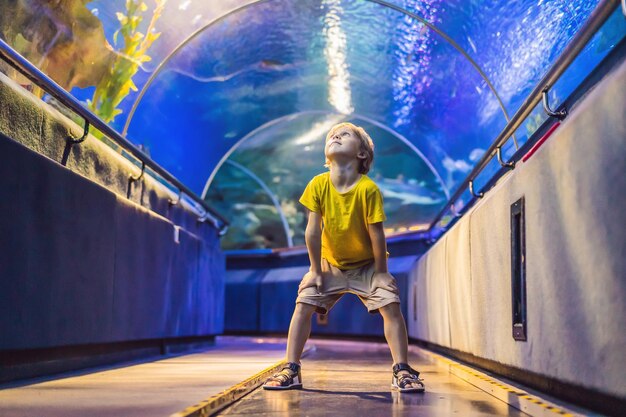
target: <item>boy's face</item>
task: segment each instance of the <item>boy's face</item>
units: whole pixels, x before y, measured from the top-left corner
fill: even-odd
[[[327,139],[325,146],[325,155],[328,160],[332,160],[338,158],[348,159],[353,158],[358,159],[358,158],[362,159],[366,157],[366,153],[361,150],[361,141],[349,127],[341,127],[334,132],[332,136]]]

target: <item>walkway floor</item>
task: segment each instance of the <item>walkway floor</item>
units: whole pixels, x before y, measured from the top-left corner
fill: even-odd
[[[65,374],[52,379],[31,381],[27,384],[12,388],[0,387],[0,417],[80,417],[89,416],[106,417],[120,417],[169,416],[218,393],[234,385],[280,361],[285,355],[285,344],[283,339],[263,339],[236,337],[217,337],[215,346],[197,352],[150,361],[126,363],[112,367]]]
[[[276,416],[305,416],[309,417],[326,416],[358,417],[373,416],[411,416],[415,417],[454,416],[474,417],[483,416],[527,416],[521,412],[437,366],[433,360],[410,353],[410,364],[420,372],[426,386],[426,393],[401,394],[390,390],[392,361],[387,344],[322,340],[314,340],[315,350],[303,360],[302,376],[304,386],[302,390],[279,391],[269,391],[258,389],[223,411],[219,416]]]
[[[260,381],[266,376],[259,374],[284,359],[285,339],[242,337],[218,337],[215,346],[201,351],[149,361],[129,363],[16,384],[0,386],[0,417],[76,417],[80,416],[113,417],[166,417],[175,413],[179,416],[202,415],[215,400],[224,405],[224,391],[236,385],[230,392],[240,391],[241,382],[255,375],[255,380]],[[524,416],[522,412],[460,378],[455,372],[463,372],[459,367],[449,367],[431,353],[415,348],[410,349],[410,364],[420,371],[426,385],[426,393],[400,394],[390,389],[392,360],[387,345],[382,343],[314,339],[309,342],[308,353],[303,360],[304,389],[288,391],[265,391],[260,387],[222,411],[219,416],[269,416],[276,417],[305,416],[309,417],[326,416],[358,417],[377,416],[462,416],[467,417],[490,416]],[[532,414],[546,416],[563,415],[554,407],[552,413],[531,399],[529,404],[539,407]]]

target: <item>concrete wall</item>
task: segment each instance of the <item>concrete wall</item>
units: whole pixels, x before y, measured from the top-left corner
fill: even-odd
[[[410,336],[419,339],[575,385],[626,399],[626,222],[626,63],[622,63],[585,97],[544,145],[525,163],[520,162],[514,171],[510,172],[417,262],[410,286],[409,311],[417,311],[416,316],[410,315]],[[525,197],[528,341],[515,341],[512,336],[511,255],[510,206],[522,196]]]
[[[197,222],[198,215],[185,203],[172,208],[167,199],[175,196],[164,186],[148,176],[131,188],[131,199],[127,198],[128,174],[139,170],[120,155],[93,137],[73,147],[66,166],[60,164],[68,130],[79,131],[77,127],[57,112],[19,88],[0,74],[0,188],[2,195],[0,212],[0,352],[152,339],[215,335],[223,332],[225,260],[220,248],[217,231],[211,224]]]

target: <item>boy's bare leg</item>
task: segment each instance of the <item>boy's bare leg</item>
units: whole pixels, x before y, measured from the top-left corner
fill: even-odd
[[[400,308],[400,304],[396,303],[391,303],[379,309],[384,321],[384,329],[385,337],[390,348],[394,364],[401,363],[408,363],[408,337],[405,322]],[[408,371],[401,371],[400,374],[408,374]],[[419,387],[416,383],[412,386]]]
[[[311,328],[311,318],[316,309],[316,306],[302,303],[297,303],[293,314],[289,329],[287,345],[287,361],[290,362],[300,363],[300,360],[304,346],[310,334]],[[271,381],[266,383],[269,386],[276,386],[281,385],[276,381]]]
[[[384,334],[390,348],[394,364],[399,363],[408,363],[408,337],[404,319],[400,310],[400,305],[397,303],[391,303],[379,309],[384,321]]]
[[[316,309],[316,306],[303,303],[297,303],[291,321],[288,335],[287,348],[287,361],[290,362],[300,363],[300,360],[304,346],[309,337],[311,329],[311,318]]]

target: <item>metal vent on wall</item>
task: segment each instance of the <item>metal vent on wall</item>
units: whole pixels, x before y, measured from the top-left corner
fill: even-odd
[[[511,205],[511,271],[512,293],[512,332],[514,340],[527,341],[527,320],[526,297],[525,226],[524,196]]]

